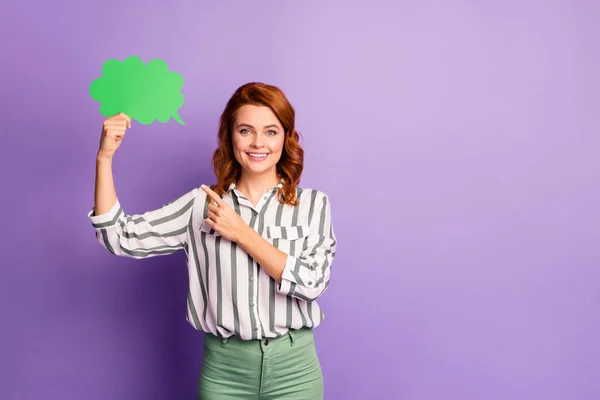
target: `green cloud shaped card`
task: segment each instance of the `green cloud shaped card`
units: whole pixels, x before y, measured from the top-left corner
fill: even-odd
[[[127,58],[122,62],[112,58],[103,64],[102,77],[95,79],[90,86],[90,95],[96,101],[102,103],[100,109],[101,114],[108,117],[123,112],[140,123],[146,125],[151,124],[155,119],[160,122],[167,122],[171,117],[180,124],[185,125],[178,113],[178,109],[184,104],[184,97],[181,91],[183,84],[183,78],[179,73],[168,71],[168,66],[163,60],[157,59],[151,60],[145,65],[139,57],[132,56]]]

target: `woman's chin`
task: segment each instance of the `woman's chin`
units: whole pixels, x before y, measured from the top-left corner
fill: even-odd
[[[275,166],[250,165],[247,165],[243,167],[244,172],[254,175],[257,175],[269,173],[274,171],[275,170]]]

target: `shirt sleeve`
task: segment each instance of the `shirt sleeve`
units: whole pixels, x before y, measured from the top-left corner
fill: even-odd
[[[309,224],[309,235],[306,237],[302,252],[296,256],[288,255],[282,276],[282,283],[277,287],[280,293],[308,301],[313,301],[323,294],[329,284],[331,267],[336,251],[336,239],[332,223],[330,203],[327,196],[321,193],[317,198],[312,220]]]
[[[88,217],[96,233],[96,237],[101,245],[114,255],[135,258],[145,258],[173,253],[185,247],[188,240],[188,226],[190,222],[195,199],[198,188],[191,191],[157,209],[140,214],[129,215],[125,214],[118,199],[112,208],[106,213],[96,216],[94,208],[88,213]]]

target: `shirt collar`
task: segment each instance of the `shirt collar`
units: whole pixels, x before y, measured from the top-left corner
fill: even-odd
[[[282,187],[284,183],[284,179],[282,178],[281,178],[277,185],[274,187],[270,189],[270,191],[274,191],[273,190],[282,188]],[[231,193],[235,188],[236,190],[236,185],[235,181],[230,184],[228,189],[228,193]]]

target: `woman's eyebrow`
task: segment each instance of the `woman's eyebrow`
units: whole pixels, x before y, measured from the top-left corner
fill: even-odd
[[[245,123],[241,123],[237,125],[237,128],[243,127],[247,127],[251,129],[255,129],[252,125]],[[279,126],[275,124],[271,124],[264,127],[263,129],[272,128],[280,128]]]

